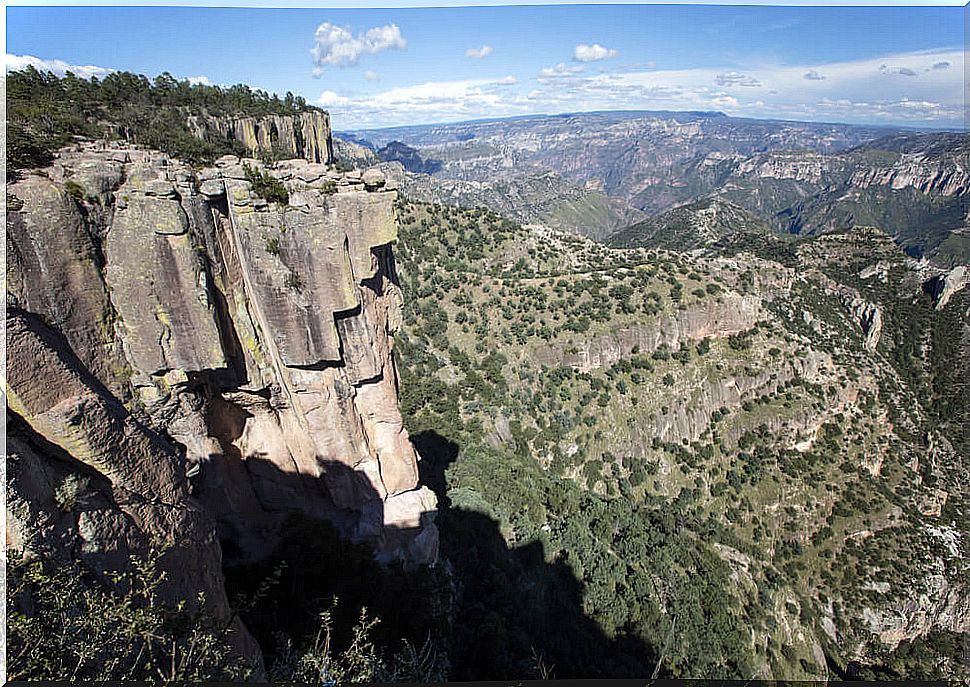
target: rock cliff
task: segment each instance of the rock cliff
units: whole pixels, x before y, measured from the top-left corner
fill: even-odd
[[[433,493],[418,485],[417,455],[403,426],[397,403],[397,376],[392,350],[402,302],[391,247],[396,237],[395,195],[378,172],[340,174],[327,165],[295,158],[266,173],[256,161],[227,157],[200,172],[159,152],[84,142],[60,152],[52,167],[8,186],[8,412],[12,425],[8,543],[32,549],[70,546],[105,568],[124,564],[129,553],[165,545],[170,595],[188,599],[204,591],[219,615],[229,613],[221,580],[221,558],[253,561],[269,551],[287,514],[299,513],[331,521],[350,539],[372,543],[379,559],[432,564],[438,555]],[[329,161],[329,123],[303,121],[303,155]],[[278,180],[288,190],[288,204],[270,203],[260,196],[253,168]],[[82,484],[77,498],[64,499],[65,486]],[[304,134],[319,123],[325,144]]]
[[[311,110],[293,115],[269,115],[261,117],[252,116],[229,118],[190,116],[187,121],[190,128],[199,138],[217,137],[239,142],[252,154],[262,151],[275,153],[283,158],[300,158],[317,164],[329,164],[335,161],[329,113],[317,110]]]

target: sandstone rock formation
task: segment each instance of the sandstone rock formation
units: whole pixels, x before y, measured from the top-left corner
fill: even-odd
[[[9,544],[53,549],[66,543],[110,567],[153,544],[173,546],[165,558],[171,595],[190,599],[203,590],[221,614],[228,612],[222,585],[220,542],[232,558],[252,561],[269,552],[283,520],[292,512],[332,521],[346,536],[373,544],[381,560],[401,559],[410,564],[432,564],[438,555],[433,493],[418,485],[417,459],[397,407],[397,374],[391,353],[402,300],[390,245],[396,240],[395,196],[378,172],[341,174],[321,163],[330,160],[329,121],[308,117],[294,121],[303,127],[301,158],[281,163],[272,172],[289,190],[289,204],[269,203],[255,192],[244,165],[260,165],[230,156],[199,172],[159,152],[87,142],[61,151],[52,168],[8,186],[8,409],[18,430],[12,441]],[[90,478],[89,495],[60,509],[52,496],[68,472]],[[266,122],[240,125],[259,134]]]
[[[722,337],[748,330],[757,322],[762,313],[761,298],[753,295],[743,296],[731,293],[726,295],[719,301],[710,301],[696,307],[672,312],[653,321],[586,338],[577,344],[573,351],[557,346],[542,346],[534,352],[533,357],[538,363],[549,367],[568,366],[582,372],[609,366],[634,354],[650,354],[664,345],[672,350],[710,336]]]
[[[182,463],[174,446],[139,422],[95,380],[58,335],[33,314],[11,307],[6,318],[8,349],[7,403],[16,420],[8,435],[8,502],[7,545],[57,558],[74,553],[101,571],[126,569],[129,555],[153,550],[164,551],[159,563],[167,578],[161,590],[171,601],[184,600],[193,607],[202,591],[208,611],[218,622],[232,618],[222,582],[221,555],[212,518],[190,494]],[[232,638],[239,652],[259,663],[259,649],[237,618]],[[70,489],[71,480],[80,486]]]

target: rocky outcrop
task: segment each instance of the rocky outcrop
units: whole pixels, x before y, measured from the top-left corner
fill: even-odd
[[[726,336],[749,330],[762,314],[762,302],[759,296],[743,296],[731,293],[716,301],[712,300],[661,316],[652,322],[623,328],[604,334],[592,336],[569,347],[549,345],[536,349],[531,356],[536,363],[550,367],[569,366],[583,372],[610,366],[621,360],[637,354],[650,354],[664,345],[675,351],[682,343],[690,343],[708,337]]]
[[[970,602],[965,585],[962,581],[955,581],[945,574],[945,566],[942,560],[934,560],[929,564],[926,576],[907,591],[902,600],[889,607],[864,609],[862,617],[869,630],[892,650],[901,642],[914,639],[939,629],[960,634],[970,631]],[[961,533],[951,527],[941,526],[926,526],[925,532],[946,547],[951,556],[958,559],[961,554]],[[889,589],[878,590],[886,593]]]
[[[263,151],[284,158],[300,158],[318,164],[329,164],[335,161],[329,113],[318,110],[309,110],[298,114],[227,118],[189,116],[188,121],[189,128],[200,138],[215,137],[238,141],[251,155]]]
[[[204,595],[207,611],[218,621],[230,621],[231,614],[222,583],[221,554],[213,519],[190,495],[183,462],[174,446],[139,422],[90,375],[59,334],[49,328],[37,317],[18,308],[8,308],[6,320],[8,360],[6,386],[8,409],[27,424],[13,423],[8,450],[8,505],[7,544],[59,558],[71,552],[92,564],[94,570],[124,570],[129,564],[129,554],[163,551],[159,564],[166,576],[161,592],[171,600],[197,604],[197,592]],[[240,651],[258,663],[258,647],[237,619],[233,639]]]
[[[913,188],[923,193],[945,196],[963,195],[970,192],[970,169],[967,165],[967,158],[959,159],[922,154],[903,154],[891,166],[875,166],[863,168],[853,173],[850,180],[852,186],[863,188],[876,185],[889,187],[895,190]]]
[[[833,173],[841,170],[845,166],[839,158],[806,151],[779,151],[740,159],[734,171],[734,176],[739,177],[766,179],[783,179],[816,184],[821,184]]]
[[[372,149],[353,141],[334,137],[333,140],[335,154],[338,161],[342,164],[356,168],[365,168],[374,166],[379,164],[380,160],[377,155]]]
[[[865,351],[875,351],[881,337],[883,323],[881,307],[863,298],[858,290],[837,282],[819,271],[811,270],[810,275],[816,280],[831,294],[835,296],[848,313],[851,322],[858,326],[861,332]]]
[[[101,276],[102,259],[97,236],[92,235],[86,212],[66,190],[62,179],[31,175],[8,189],[7,238],[7,290],[8,304],[40,315],[63,335],[67,343],[93,375],[119,397],[124,398],[128,390],[125,380],[127,364],[113,335],[114,317],[106,286]],[[106,162],[103,175],[95,182],[81,170],[80,188],[98,192],[102,178],[109,184],[120,182],[121,164]]]
[[[880,339],[882,330],[882,312],[880,307],[861,298],[855,292],[843,288],[839,293],[840,300],[848,311],[853,321],[857,323],[862,332],[864,348],[868,351],[874,351]]]
[[[175,593],[192,599],[201,589],[222,605],[220,541],[230,557],[250,561],[270,551],[285,517],[294,512],[329,520],[346,536],[371,543],[380,559],[424,565],[436,561],[435,497],[418,483],[417,460],[397,407],[397,375],[391,352],[402,301],[390,245],[396,240],[395,195],[378,172],[340,174],[329,166],[298,159],[282,162],[272,172],[289,190],[287,205],[266,202],[254,189],[241,160],[230,156],[199,172],[158,152],[85,143],[61,152],[52,168],[8,186],[8,326],[11,358],[8,409],[25,429],[11,502],[15,511],[7,541],[27,544],[68,527],[75,546],[95,557],[144,550],[150,540],[176,544],[168,557]],[[67,515],[38,524],[45,497],[32,475],[59,473],[81,471],[99,485],[90,506],[71,506]]]
[[[970,269],[966,266],[960,265],[943,274],[931,278],[927,283],[927,288],[935,303],[936,310],[941,310],[946,307],[952,296],[964,288],[970,281]]]

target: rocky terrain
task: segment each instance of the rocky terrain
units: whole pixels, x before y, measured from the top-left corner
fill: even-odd
[[[742,207],[779,231],[811,234],[863,225],[880,226],[916,257],[924,255],[941,266],[952,267],[969,261],[966,208],[968,159],[966,135],[898,133],[890,129],[737,119],[713,113],[631,113],[593,113],[351,132],[354,139],[379,147],[393,140],[412,146],[423,159],[435,159],[440,166],[429,179],[417,174],[406,175],[401,185],[415,198],[470,207],[481,205],[524,223],[539,223],[599,239],[622,230],[621,222],[631,225],[677,207],[715,197]],[[559,178],[556,188],[534,182],[545,174]],[[563,221],[557,207],[583,208]]]
[[[32,559],[77,562],[103,582],[157,553],[164,599],[231,631],[232,649],[265,678],[319,673],[319,648],[331,640],[357,650],[408,638],[388,673],[400,681],[644,676],[742,679],[966,679],[970,597],[966,544],[970,479],[967,402],[970,281],[964,250],[967,138],[832,125],[737,120],[714,113],[596,113],[362,132],[333,139],[328,115],[292,97],[115,74],[98,83],[28,74],[12,79],[16,162],[7,186],[7,547]],[[34,90],[53,95],[56,136],[43,133]],[[10,605],[27,618],[32,597],[21,594]],[[166,115],[138,128],[160,102]]]
[[[427,174],[411,172],[392,162],[380,166],[389,177],[395,179],[404,193],[413,199],[468,208],[487,207],[500,214],[524,224],[538,224],[574,233],[586,234],[595,239],[602,239],[642,218],[642,213],[608,197],[601,191],[582,187],[552,171],[490,182],[444,178]]]
[[[296,115],[279,115],[235,117],[189,116],[186,122],[194,134],[201,139],[221,138],[239,142],[251,155],[261,151],[270,151],[275,155],[284,159],[301,158],[319,164],[329,164],[335,160],[329,114],[318,110],[312,110]]]
[[[330,148],[328,129],[322,148],[303,138],[305,159],[289,159],[269,171],[260,162],[227,156],[201,171],[159,152],[125,145],[83,142],[61,150],[52,166],[25,175],[7,188],[8,546],[58,557],[74,556],[100,570],[123,569],[131,555],[162,547],[168,597],[193,600],[202,591],[216,617],[230,617],[222,580],[222,564],[258,560],[273,548],[285,517],[298,513],[332,523],[346,537],[372,545],[381,560],[421,565],[436,561],[435,496],[418,484],[417,455],[403,427],[397,401],[397,375],[392,350],[402,302],[391,247],[397,236],[394,197],[380,172],[340,172],[314,161]],[[280,128],[326,126],[303,118]],[[243,650],[253,654],[252,642],[240,628]]]
[[[719,197],[715,197],[680,206],[611,234],[606,241],[608,245],[619,248],[630,247],[648,247],[682,251],[719,247],[737,240],[762,240],[777,243],[785,242],[784,235],[774,234],[767,223],[752,213]]]

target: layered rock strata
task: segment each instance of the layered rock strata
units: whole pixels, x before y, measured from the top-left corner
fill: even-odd
[[[763,315],[761,296],[730,293],[717,300],[683,310],[676,310],[643,324],[638,324],[585,338],[569,349],[559,346],[545,345],[536,349],[532,355],[537,363],[550,367],[569,366],[582,373],[612,365],[633,355],[649,355],[662,346],[675,350],[683,344],[689,344],[707,337],[723,337],[749,330]]]

